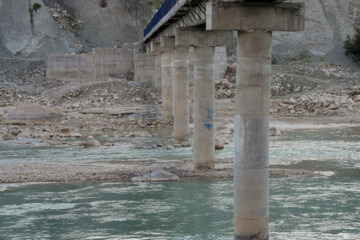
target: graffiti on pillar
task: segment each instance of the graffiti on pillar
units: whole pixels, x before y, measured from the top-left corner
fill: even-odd
[[[213,127],[214,111],[214,109],[207,108],[205,109],[207,114],[204,121],[204,127],[209,130],[211,130]]]

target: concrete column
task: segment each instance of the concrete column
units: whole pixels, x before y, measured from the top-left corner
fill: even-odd
[[[174,115],[174,139],[180,142],[187,141],[189,136],[188,132],[189,128],[189,104],[188,100],[189,96],[189,49],[186,47],[176,47],[174,51],[173,58],[173,68],[172,72],[173,80]]]
[[[156,54],[155,57],[155,75],[154,73],[155,79],[155,89],[157,90],[161,90],[162,86],[162,55],[160,54]]]
[[[214,127],[215,111],[214,109],[215,105],[215,66],[214,62],[215,52],[215,47],[202,46],[194,48],[195,54],[194,79],[194,139],[194,164],[196,170],[204,171],[215,168],[215,147],[214,133],[215,125]]]
[[[237,62],[236,85],[235,130],[234,185],[235,204],[234,209],[234,232],[236,240],[265,240],[269,239],[269,175],[268,171],[269,165],[269,113],[270,91],[271,65],[271,49],[272,33],[261,30],[257,30],[249,32],[239,32],[237,43]]]
[[[225,46],[220,46],[215,48],[215,79],[223,79],[225,75],[227,68],[227,50]]]
[[[162,53],[162,64],[162,96],[162,102],[163,112],[162,117],[165,119],[172,119],[173,117],[173,91],[172,86],[173,88],[172,81],[172,68],[173,56],[173,52],[169,51],[167,51]]]

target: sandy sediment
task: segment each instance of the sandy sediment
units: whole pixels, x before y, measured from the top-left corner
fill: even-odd
[[[84,164],[74,163],[0,163],[0,183],[16,183],[39,182],[67,182],[90,181],[130,181],[132,177],[138,176],[142,176],[158,169],[162,169],[177,175],[181,178],[190,177],[215,178],[233,178],[233,159],[218,159],[215,170],[207,172],[194,172],[192,160],[188,159],[186,160],[162,161],[161,162],[151,161],[117,162],[92,162]],[[315,173],[311,171],[299,169],[298,170],[288,169],[270,168],[270,176],[284,176],[307,175],[314,175]]]

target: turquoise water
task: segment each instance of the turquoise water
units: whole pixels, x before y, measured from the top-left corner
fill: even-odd
[[[143,183],[139,184],[125,183],[49,184],[16,186],[0,194],[0,234],[3,239],[189,239],[232,239],[233,227],[232,217],[233,211],[233,184],[231,180],[215,180],[185,179],[174,183]],[[309,178],[303,177],[275,178],[270,180],[270,223],[271,239],[360,239],[360,207],[359,203],[360,191],[360,181],[359,176],[347,177],[334,177]]]
[[[0,184],[0,239],[182,239],[233,239],[233,183],[231,179],[225,180],[184,179],[178,182],[164,183],[134,183],[100,182],[61,184]],[[342,129],[302,130],[285,132],[281,137],[271,138],[270,160],[272,167],[279,167],[331,172],[328,176],[310,177],[278,177],[270,179],[270,237],[275,240],[296,239],[335,239],[360,239],[360,128],[344,128]],[[165,150],[146,150],[134,151],[130,143],[120,144],[124,139],[114,139],[116,146],[109,148],[90,149],[76,148],[49,148],[37,142],[31,147],[19,142],[0,142],[0,161],[8,162],[17,161],[49,162],[64,161],[111,161],[159,159],[164,161],[192,157],[192,148],[178,149],[174,152]],[[217,152],[218,156],[232,157],[233,143],[229,143],[223,151]]]
[[[26,145],[28,139],[24,139],[19,141],[0,141],[0,162],[68,162],[111,161],[115,162],[126,161],[151,160],[164,161],[178,159],[193,158],[193,151],[191,147],[172,150],[160,149],[144,150],[134,149],[134,145],[131,144],[132,138],[111,138],[106,140],[112,141],[116,146],[110,147],[92,148],[74,147],[50,147],[36,139],[32,139],[33,145]],[[333,129],[309,130],[285,131],[282,136],[270,138],[270,165],[287,165],[300,163],[304,161],[321,161],[333,164],[341,163],[349,168],[360,168],[360,127]],[[232,158],[234,150],[233,138],[228,138],[230,144],[225,146],[224,150],[215,152],[217,157],[223,157]],[[136,139],[142,142],[155,141],[155,138]]]

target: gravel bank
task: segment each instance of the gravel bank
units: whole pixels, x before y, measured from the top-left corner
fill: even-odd
[[[90,181],[129,181],[132,177],[144,175],[158,169],[163,169],[177,175],[181,178],[188,177],[219,178],[233,178],[233,159],[218,159],[215,171],[203,173],[195,172],[192,168],[192,160],[188,160],[161,162],[148,161],[136,162],[99,163],[95,162],[86,164],[71,164],[53,163],[49,164],[39,163],[0,163],[0,183],[4,184],[13,183],[44,182],[67,182]],[[270,168],[270,176],[283,176],[306,175],[315,175],[315,172],[299,169],[301,170]]]

